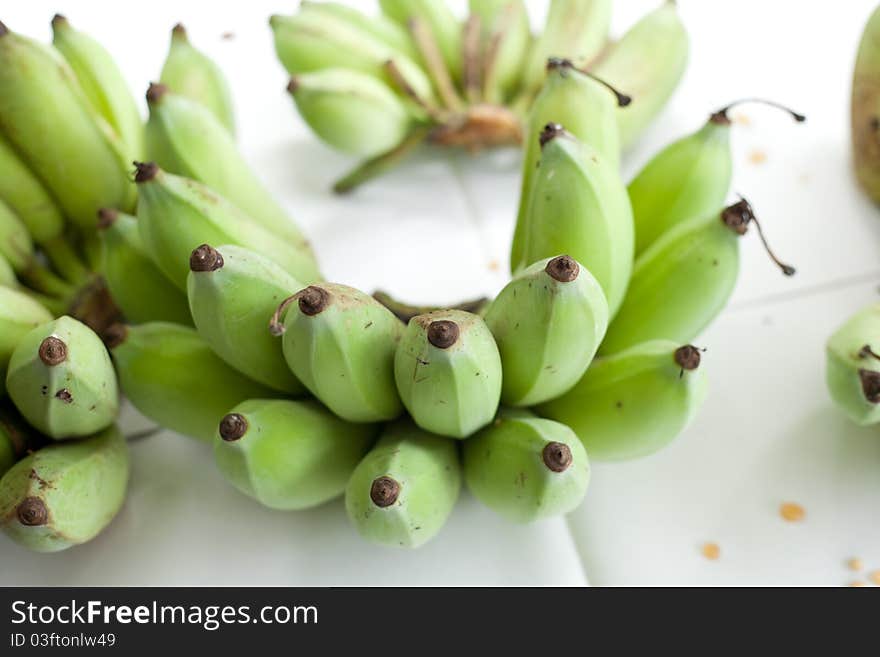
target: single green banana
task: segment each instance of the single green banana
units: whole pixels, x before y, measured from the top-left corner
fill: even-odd
[[[12,405],[3,400],[0,404],[0,479],[17,462],[46,443],[46,439],[31,428]]]
[[[424,432],[407,420],[402,420],[387,427],[376,445],[357,466],[349,481],[345,494],[345,503],[348,517],[360,535],[373,542],[387,546],[417,548],[431,539],[440,531],[453,510],[461,489],[461,473],[455,441]]]
[[[661,236],[637,259],[624,303],[610,325],[599,351],[601,355],[615,354],[640,343],[659,338],[686,343],[697,337],[725,306],[734,288],[739,273],[739,238],[746,233],[750,224],[754,222],[763,241],[763,234],[750,205],[744,199],[720,211],[678,224]],[[786,276],[795,274],[794,268],[779,261],[768,249],[771,257]]]
[[[612,318],[622,304],[633,267],[634,228],[630,203],[623,183],[616,168],[586,143],[581,142],[557,124],[548,124],[541,136],[541,159],[533,180],[527,208],[521,208],[511,252],[512,271],[516,272],[540,259],[566,253],[590,271],[603,288]]]
[[[23,291],[14,289],[8,284],[1,282],[4,277],[0,270],[0,397],[6,392],[6,379],[9,362],[16,347],[29,332],[53,319],[52,315],[44,306],[33,299]],[[4,263],[4,259],[0,256],[0,266]],[[15,278],[13,273],[12,278],[14,284]]]
[[[402,413],[402,404],[395,385],[394,374],[395,353],[404,325],[385,307],[368,295],[348,286],[321,282],[299,291],[280,305],[270,325],[274,335],[283,335],[283,352],[289,368],[315,396],[339,417],[352,422],[374,422],[394,419]]]
[[[237,206],[254,222],[288,242],[300,252],[303,260],[315,260],[310,247],[299,229],[272,197],[241,156],[232,136],[207,108],[187,98],[171,93],[165,85],[151,84],[147,94],[150,116],[146,128],[147,150],[153,160],[166,171],[201,182]]]
[[[93,229],[95,212],[102,207],[130,208],[134,204],[135,190],[126,172],[130,161],[125,154],[125,149],[109,125],[95,113],[68,64],[51,47],[14,33],[0,23],[0,131],[53,194],[68,217],[84,230]]]
[[[348,423],[338,418],[315,401],[250,400],[238,405],[220,421],[218,433],[213,442],[215,462],[223,476],[239,490],[268,507],[281,510],[302,510],[322,504],[343,494],[354,469],[370,448],[377,432],[375,425]]]
[[[463,65],[462,26],[444,0],[379,0],[379,4],[384,14],[401,25],[411,26],[413,21],[422,21],[429,29],[452,79],[461,80]]]
[[[126,160],[141,159],[144,154],[144,135],[143,122],[138,107],[122,73],[110,53],[94,38],[72,27],[64,16],[56,14],[52,20],[53,44],[69,64],[92,107],[113,129],[125,147]]]
[[[532,37],[528,14],[524,0],[469,0],[470,15],[479,17],[482,33],[484,65],[482,73],[483,79],[483,96],[488,103],[502,104],[516,92],[521,82],[522,72],[532,44]]]
[[[294,291],[304,286],[272,261],[255,252],[237,246],[227,245],[214,248],[204,243],[192,252],[187,289],[190,309],[196,328],[217,355],[234,368],[267,387],[292,395],[301,395],[306,389],[286,365],[280,343],[269,332],[269,319],[280,303]]]
[[[733,170],[730,136],[731,121],[728,114],[733,107],[745,102],[759,102],[779,108],[789,113],[798,122],[806,121],[804,116],[777,104],[760,99],[743,99],[730,104],[711,114],[705,125],[696,132],[672,143],[655,155],[627,187],[632,205],[636,231],[636,257],[664,233],[678,223],[699,216],[704,216],[722,206],[729,192]]]
[[[705,399],[707,386],[700,350],[693,346],[662,340],[653,340],[632,347],[613,356],[597,359],[574,388],[563,396],[536,408],[539,414],[567,425],[577,434],[592,459],[602,461],[628,460],[654,453],[672,441],[690,422]]]
[[[0,481],[0,523],[5,533],[16,542],[36,552],[55,552],[88,542],[107,527],[121,508],[125,499],[130,469],[128,447],[118,428],[113,426],[98,434],[83,440],[49,445],[18,462]]]
[[[405,407],[417,425],[423,429],[441,435],[464,439],[493,420],[499,403],[502,384],[502,367],[498,348],[489,329],[480,317],[463,311],[441,310],[417,316],[410,320],[395,354],[394,371],[398,391]]]
[[[880,354],[880,304],[875,303],[865,308],[846,321],[829,339],[826,348],[826,381],[833,401],[855,422],[861,425],[868,425],[880,422]]]
[[[10,206],[0,199],[0,253],[16,272],[20,272],[34,265],[35,254],[33,241],[27,228]]]
[[[83,437],[107,428],[115,420],[119,406],[119,396],[116,376],[108,353],[101,339],[87,326],[67,315],[33,328],[19,341],[10,358],[7,375],[7,389],[14,404],[31,425],[51,438],[57,440]]]
[[[462,448],[464,480],[472,494],[486,506],[512,522],[525,523],[548,517],[569,513],[580,505],[586,493],[590,477],[590,467],[586,450],[574,432],[566,425],[536,416],[530,412],[522,410],[501,410],[497,420],[464,443]]]
[[[621,146],[625,149],[632,145],[637,138],[668,101],[682,78],[688,62],[689,41],[687,33],[678,13],[674,0],[665,0],[664,4],[641,19],[601,58],[592,70],[596,75],[632,95],[633,101],[632,106],[618,113]]]
[[[232,96],[225,76],[213,60],[192,45],[183,24],[176,24],[172,31],[169,51],[160,75],[160,82],[165,85],[173,92],[200,104],[210,110],[231,135],[235,135],[235,122]]]
[[[362,157],[373,157],[392,149],[404,140],[413,125],[413,119],[403,101],[387,85],[371,76],[357,71],[338,68],[331,68],[292,77],[287,88],[294,100],[303,119],[318,137],[335,149]]]
[[[0,252],[0,286],[4,287],[15,288],[18,286],[17,278],[14,270],[8,260]]]
[[[193,249],[202,244],[232,244],[248,248],[270,258],[296,279],[307,283],[321,278],[310,252],[293,247],[253,222],[230,202],[202,183],[162,171],[155,163],[137,163],[136,181],[140,192],[137,211],[138,223],[144,246],[159,268],[180,290],[185,291],[189,272],[189,259]]]
[[[490,304],[484,315],[486,323],[494,336],[500,352],[503,372],[501,403],[510,406],[531,406],[559,396],[579,381],[599,347],[608,325],[608,306],[600,285],[590,273],[569,256],[562,255],[535,263],[515,277]]]
[[[156,266],[144,247],[139,231],[137,218],[111,209],[103,209],[99,212],[98,233],[101,246],[101,272],[114,301],[129,322],[138,324],[150,321],[167,321],[186,325],[193,324],[186,297]]]
[[[110,349],[124,395],[141,413],[166,429],[194,438],[207,441],[213,440],[219,420],[232,408],[248,399],[275,397],[271,390],[251,380],[228,365],[214,353],[208,344],[194,329],[165,322],[151,322],[135,326],[112,325],[105,338]]]
[[[851,133],[854,167],[857,180],[863,189],[873,201],[880,202],[880,82],[877,77],[880,70],[880,6],[871,15],[866,23],[859,46],[853,74],[851,101]]]

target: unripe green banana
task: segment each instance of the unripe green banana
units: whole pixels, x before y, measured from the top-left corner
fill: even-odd
[[[130,208],[134,204],[135,190],[126,172],[130,161],[125,155],[125,149],[109,125],[95,113],[69,66],[51,47],[11,32],[0,22],[0,131],[49,189],[68,217],[84,230],[93,229],[95,212],[102,207]]]
[[[27,228],[10,206],[0,199],[0,253],[15,271],[22,271],[34,264],[34,245]]]
[[[600,285],[588,271],[568,256],[563,255],[537,262],[525,269],[508,284],[490,304],[483,316],[497,343],[501,357],[503,376],[501,403],[510,406],[531,406],[559,396],[568,390],[582,377],[600,344],[608,324],[608,306]]]
[[[777,107],[790,113],[797,122],[805,121],[804,116],[774,103],[759,99],[742,99],[712,113],[704,126],[696,132],[672,143],[655,155],[628,186],[636,230],[636,256],[640,254],[665,232],[678,223],[695,217],[707,215],[722,206],[729,191],[733,172],[732,155],[730,147],[730,120],[728,113],[731,108],[743,102],[758,102]]]
[[[378,0],[383,13],[401,25],[411,25],[412,21],[422,21],[430,30],[442,56],[444,62],[453,80],[460,80],[462,73],[462,26],[444,0]]]
[[[582,379],[570,392],[537,408],[538,414],[565,424],[572,428],[583,443],[591,459],[602,461],[626,460],[651,454],[668,444],[687,426],[705,399],[707,386],[704,370],[700,368],[701,352],[695,347],[663,340],[653,340],[632,347],[615,355],[595,360]]]
[[[230,245],[214,248],[204,243],[192,252],[187,289],[190,309],[196,328],[217,355],[234,368],[260,383],[276,390],[293,395],[302,394],[306,389],[286,365],[280,343],[269,332],[269,319],[280,303],[289,295],[304,286],[272,261],[250,250]]]
[[[443,310],[417,316],[410,320],[395,354],[394,371],[397,388],[404,405],[417,425],[426,431],[461,439],[466,438],[493,420],[499,403],[502,383],[502,368],[498,348],[489,329],[480,317],[463,311]]]
[[[18,286],[18,282],[12,266],[4,256],[0,253],[0,286],[4,287],[15,288]]]
[[[337,150],[363,157],[372,157],[388,151],[403,141],[414,122],[404,102],[387,85],[371,76],[357,71],[338,68],[331,68],[292,77],[288,87],[301,116],[318,137]]]
[[[133,96],[122,74],[110,53],[94,38],[73,28],[65,17],[56,14],[52,21],[53,43],[73,70],[82,89],[93,108],[113,129],[125,147],[126,161],[142,158],[144,153],[144,135],[143,122]]]
[[[552,516],[565,514],[577,508],[584,499],[590,478],[590,467],[586,451],[577,436],[568,426],[552,420],[540,418],[525,410],[501,410],[497,420],[463,444],[463,470],[465,482],[473,495],[486,506],[512,522],[525,523]]]
[[[15,348],[30,331],[52,320],[52,314],[44,307],[25,293],[2,283],[2,267],[0,267],[0,396],[6,391],[6,378],[9,361]],[[6,261],[0,256],[0,265]],[[12,280],[16,281],[13,273]]]
[[[44,444],[46,440],[31,428],[12,405],[3,400],[0,404],[0,479],[17,462]]]
[[[172,31],[169,51],[160,75],[160,82],[165,85],[173,92],[201,104],[212,112],[219,122],[226,127],[230,134],[235,135],[235,122],[232,98],[227,81],[219,67],[207,56],[192,45],[182,24],[176,24]]]
[[[596,75],[632,95],[633,105],[618,113],[621,146],[625,149],[629,147],[659,112],[672,95],[679,83],[687,66],[689,46],[689,39],[673,0],[666,0],[662,6],[648,14],[639,21],[610,48],[593,69]]]
[[[488,103],[500,104],[512,96],[520,84],[523,69],[532,41],[529,19],[524,0],[469,0],[470,15],[478,16],[482,27],[483,35],[485,64],[483,73],[483,96]]]
[[[854,166],[857,179],[863,189],[873,201],[880,202],[880,6],[873,12],[866,23],[859,46],[853,74],[851,102],[851,132]]]
[[[664,234],[639,256],[634,265],[632,278],[623,304],[610,325],[599,351],[601,355],[614,354],[640,343],[659,338],[686,343],[696,338],[725,306],[734,288],[739,270],[739,238],[746,233],[750,224],[754,222],[762,239],[763,234],[750,205],[744,199],[720,211],[678,224]],[[768,249],[771,257],[785,275],[792,276],[796,269],[780,262]]]
[[[829,339],[826,348],[826,381],[833,400],[853,421],[861,425],[868,425],[880,422],[880,354],[880,304],[875,303],[865,308],[849,319]]]
[[[451,440],[424,432],[407,420],[403,420],[387,427],[377,444],[361,461],[350,478],[345,494],[345,501],[348,517],[360,535],[373,542],[388,546],[415,548],[421,546],[439,533],[455,506],[461,488],[461,473],[456,444]]]
[[[106,339],[115,363],[121,386],[128,400],[143,414],[165,428],[196,439],[211,441],[215,435],[218,421],[232,408],[248,399],[274,397],[271,390],[247,378],[220,359],[194,329],[165,322],[152,322],[134,326],[114,325],[107,332]]]
[[[306,283],[320,278],[311,254],[302,249],[297,249],[255,224],[234,205],[204,184],[165,172],[153,163],[137,163],[136,181],[140,192],[137,213],[139,227],[144,246],[159,268],[180,290],[185,291],[189,268],[189,260],[192,250],[203,243],[216,244],[233,244],[245,247],[269,257],[295,278]]]
[[[237,489],[268,507],[281,510],[301,510],[322,504],[341,495],[353,471],[370,447],[377,431],[374,425],[348,423],[338,418],[314,401],[265,400],[250,400],[238,405],[220,421],[218,433],[214,440],[214,459],[221,472]]]
[[[33,328],[18,343],[10,358],[7,375],[7,389],[14,404],[31,425],[51,438],[58,440],[82,437],[105,429],[115,420],[119,406],[119,396],[116,376],[107,350],[99,337],[87,326],[67,315]]]
[[[146,128],[147,150],[153,160],[168,172],[195,180],[206,185],[238,207],[254,222],[288,242],[299,251],[302,260],[315,260],[311,250],[300,230],[275,201],[241,156],[231,135],[207,108],[187,98],[172,93],[163,85],[152,84],[147,93],[150,115]]]
[[[99,211],[98,234],[101,245],[101,271],[114,301],[129,322],[165,321],[183,324],[192,324],[187,298],[156,266],[145,249],[139,231],[136,217],[109,209]]]
[[[113,426],[84,440],[49,445],[18,462],[0,481],[0,523],[5,533],[16,542],[36,552],[56,552],[91,540],[107,527],[121,508],[125,498],[130,468],[128,450],[125,440],[117,428]]]
[[[316,397],[338,416],[351,422],[374,422],[395,419],[403,410],[394,379],[394,362],[395,354],[404,326],[390,311],[368,295],[344,285],[321,283],[299,291],[281,304],[272,320],[271,329],[275,335],[283,334],[283,352],[289,368]]]
[[[535,171],[527,208],[521,207],[511,253],[512,270],[516,271],[540,259],[566,253],[589,270],[600,284],[605,294],[612,318],[622,303],[632,269],[634,242],[634,231],[631,207],[624,185],[616,168],[589,145],[580,141],[557,124],[549,124],[541,135],[541,154],[539,168]]]

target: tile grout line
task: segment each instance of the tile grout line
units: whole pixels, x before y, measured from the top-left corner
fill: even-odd
[[[860,274],[810,286],[789,292],[776,293],[732,304],[725,311],[733,313],[755,309],[781,302],[785,302],[844,289],[872,282],[880,283],[880,270],[874,270]]]

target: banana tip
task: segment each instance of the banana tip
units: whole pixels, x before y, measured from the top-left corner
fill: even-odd
[[[112,208],[101,208],[97,214],[98,217],[97,226],[99,230],[105,230],[111,227],[118,219],[118,211]]]
[[[866,400],[873,404],[880,404],[880,372],[864,369],[860,369],[859,374],[863,392]]]
[[[547,123],[544,127],[540,134],[539,139],[540,146],[543,148],[546,144],[562,135],[565,131],[563,126],[558,123]]]
[[[561,255],[550,260],[545,268],[546,273],[552,278],[559,282],[571,282],[577,279],[579,272],[579,265],[574,259],[567,255]]]
[[[291,77],[288,83],[286,88],[289,93],[295,94],[299,88],[299,80],[295,77]]]
[[[51,26],[54,28],[68,24],[67,18],[63,15],[57,12],[53,17],[51,21]]]
[[[154,162],[134,162],[135,170],[135,183],[143,183],[151,181],[158,175],[159,169],[158,165]]]
[[[370,492],[370,497],[372,502],[378,507],[385,508],[394,504],[398,499],[401,489],[400,483],[388,476],[381,476],[372,481]]]
[[[164,96],[168,93],[169,89],[166,85],[159,83],[151,82],[146,93],[146,99],[149,105],[154,105],[161,101]]]
[[[248,423],[246,419],[243,415],[236,413],[229,413],[221,421],[219,427],[219,434],[222,440],[229,442],[234,442],[240,439],[246,434],[248,427]]]
[[[674,356],[676,364],[684,370],[689,371],[695,370],[700,366],[701,360],[701,354],[700,349],[692,345],[684,345],[676,350]]]
[[[182,23],[178,23],[173,26],[172,31],[172,37],[180,39],[187,39],[187,32],[185,27]]]
[[[9,30],[5,24],[1,21],[0,22],[0,36],[3,36],[9,33]]]
[[[427,329],[427,339],[433,346],[442,349],[446,349],[452,346],[458,341],[460,334],[460,327],[455,322],[448,320],[438,320],[430,323]]]
[[[224,260],[220,252],[207,244],[203,244],[192,251],[189,262],[191,271],[196,273],[211,272],[216,271],[222,268],[224,264]]]
[[[45,525],[48,521],[48,510],[44,502],[41,498],[32,496],[24,499],[16,508],[16,514],[19,521],[22,525],[29,526],[40,526]]]
[[[558,442],[549,442],[542,451],[542,459],[547,467],[552,471],[558,473],[565,471],[571,465],[573,458],[570,448],[566,444]]]
[[[56,336],[49,336],[42,341],[39,347],[38,354],[40,359],[46,366],[51,367],[57,366],[67,359],[67,346],[65,342]]]
[[[329,305],[330,299],[327,291],[317,286],[309,286],[299,293],[298,304],[300,311],[307,316],[313,316],[319,314]]]
[[[105,344],[111,350],[123,344],[127,338],[128,334],[128,329],[123,323],[114,323],[105,329],[102,336]]]

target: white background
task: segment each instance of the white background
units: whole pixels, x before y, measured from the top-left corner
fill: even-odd
[[[810,117],[800,126],[775,111],[752,105],[742,111],[750,122],[734,127],[735,189],[750,198],[779,254],[799,267],[795,279],[785,279],[766,259],[755,234],[744,239],[742,275],[730,307],[701,339],[713,389],[698,419],[671,447],[652,457],[626,464],[596,464],[586,504],[570,517],[522,527],[505,524],[465,494],[446,529],[430,544],[412,553],[378,548],[362,542],[348,525],[341,502],[294,515],[265,510],[226,485],[214,468],[209,447],[166,433],[133,444],[133,484],[124,510],[105,533],[88,545],[53,555],[33,555],[0,536],[0,584],[266,584],[289,585],[449,584],[844,584],[865,576],[845,569],[846,558],[860,556],[867,571],[880,567],[880,431],[852,426],[830,406],[823,383],[823,340],[847,315],[878,297],[880,212],[860,196],[850,174],[848,134],[849,83],[856,45],[873,0],[836,2],[832,13],[821,2],[680,0],[678,5],[692,37],[691,65],[675,98],[623,164],[627,180],[660,146],[699,127],[711,111],[740,96],[765,96],[792,105]],[[228,75],[235,94],[240,144],[248,159],[312,237],[327,277],[368,290],[384,288],[407,300],[442,303],[497,291],[504,283],[518,187],[518,154],[508,149],[479,156],[428,154],[342,200],[327,189],[353,162],[321,145],[302,125],[285,91],[286,75],[274,56],[268,15],[291,12],[296,3],[264,0],[233,3],[155,0],[150,3],[20,0],[4,3],[0,17],[11,29],[49,40],[49,21],[56,10],[101,40],[117,58],[138,98],[159,72],[173,23],[184,21],[195,44],[215,58]],[[656,4],[656,0],[617,1],[613,30],[618,34]],[[785,523],[779,516],[780,503],[795,501],[807,510],[802,523]],[[699,552],[704,540],[720,544],[721,558],[708,562]],[[546,2],[527,3],[541,17]]]

